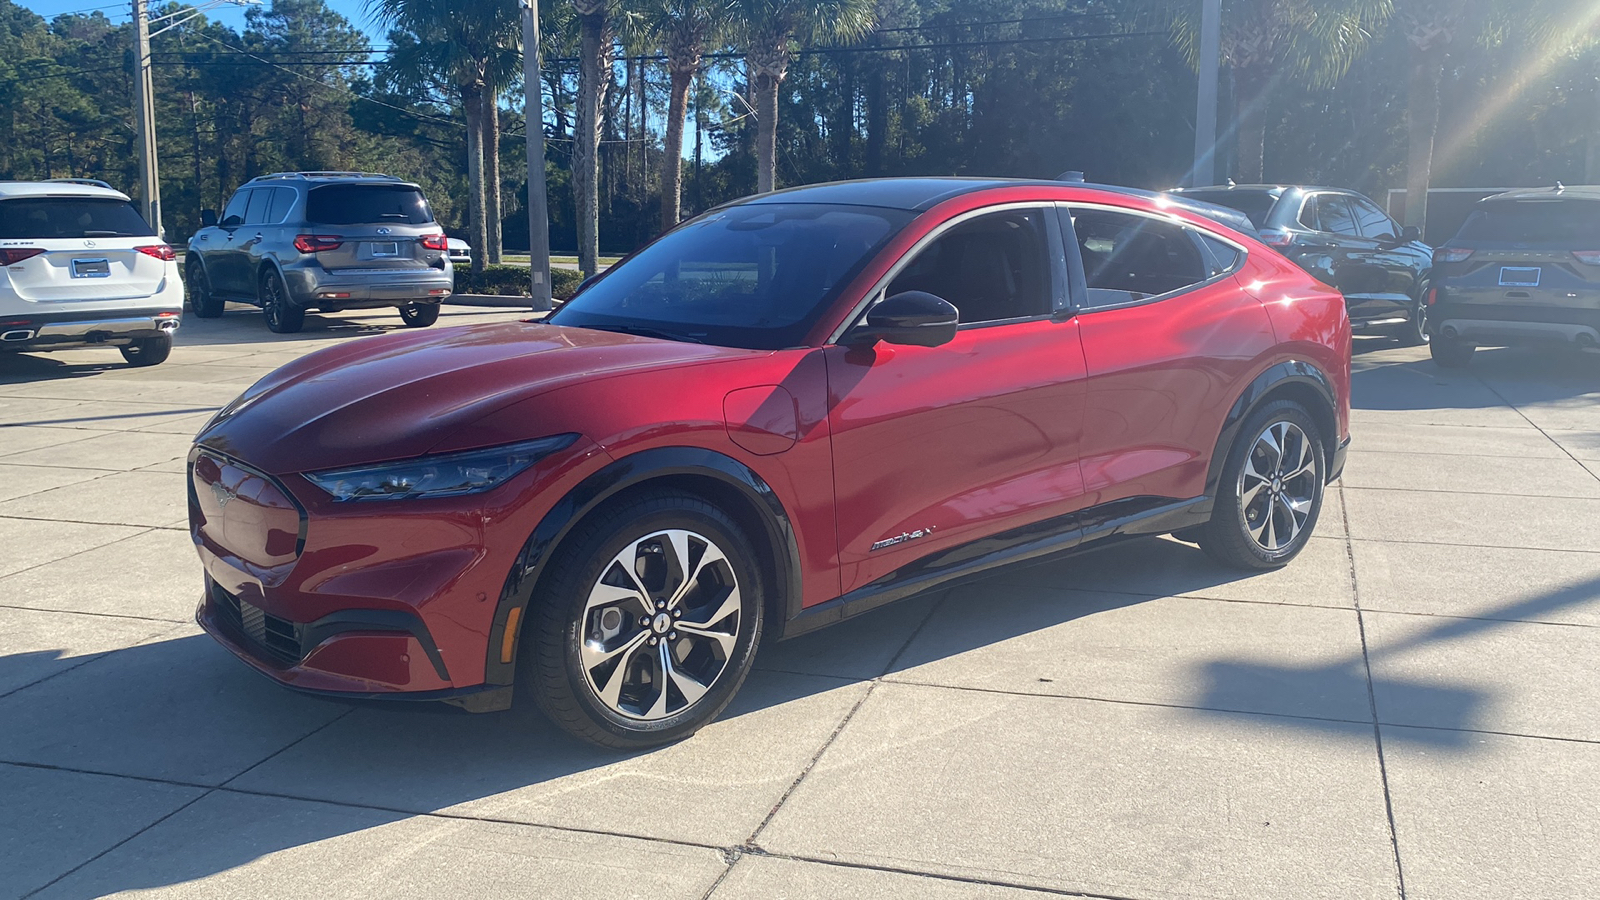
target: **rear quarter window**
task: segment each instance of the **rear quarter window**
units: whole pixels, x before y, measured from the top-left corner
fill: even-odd
[[[82,197],[28,197],[0,201],[0,239],[59,239],[136,236],[154,236],[154,232],[128,201],[112,198]]]
[[[418,188],[406,185],[342,184],[314,188],[307,193],[306,216],[308,222],[331,225],[386,224],[425,225],[434,221],[430,206]]]

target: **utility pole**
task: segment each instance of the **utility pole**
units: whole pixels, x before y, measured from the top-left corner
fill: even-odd
[[[135,28],[134,60],[135,64],[133,104],[137,125],[141,191],[145,219],[158,235],[164,237],[160,205],[158,163],[154,129],[153,86],[151,75],[150,40],[148,13],[148,0],[132,0],[132,11]]]
[[[540,45],[537,0],[522,0],[523,56],[523,70],[525,85],[525,136],[528,177],[528,198],[531,305],[535,311],[553,308],[550,279],[549,222],[546,183],[542,96],[540,73]]]
[[[1193,169],[1189,181],[1191,187],[1216,183],[1215,163],[1216,131],[1218,116],[1218,76],[1220,65],[1221,0],[1201,0],[1202,10],[1198,67],[1198,89]]]

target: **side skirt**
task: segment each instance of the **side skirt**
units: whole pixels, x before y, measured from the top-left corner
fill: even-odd
[[[1155,497],[1128,498],[1008,531],[932,554],[836,599],[804,609],[785,623],[779,640],[795,637],[930,589],[962,582],[1000,567],[1083,550],[1123,538],[1172,532],[1205,523],[1211,517],[1212,499],[1204,496],[1180,501]]]

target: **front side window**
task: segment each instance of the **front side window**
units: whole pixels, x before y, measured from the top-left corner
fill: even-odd
[[[1051,311],[1050,269],[1044,210],[1027,209],[989,213],[958,224],[919,251],[888,287],[886,297],[906,291],[924,291],[942,297],[958,309],[962,325],[1048,315]]]
[[[1375,205],[1361,198],[1351,197],[1350,202],[1354,210],[1361,232],[1365,237],[1392,241],[1398,233],[1392,220]]]
[[[244,224],[251,225],[264,224],[268,222],[268,211],[275,191],[271,189],[257,189],[252,192],[245,215]]]
[[[314,224],[335,225],[383,224],[424,225],[434,221],[430,207],[420,190],[413,186],[398,184],[336,184],[313,188],[307,194],[306,213],[307,221]]]
[[[254,191],[250,190],[240,190],[233,195],[226,207],[220,224],[224,226],[236,226],[243,223],[249,201]]]
[[[716,210],[673,230],[613,268],[550,317],[550,323],[756,349],[778,349],[799,345],[841,289],[889,239],[913,218],[909,212],[871,207],[816,204],[755,203]]]
[[[1207,280],[1215,263],[1202,257],[1200,248],[1184,228],[1169,222],[1141,215],[1094,209],[1072,209],[1071,216],[1088,290],[1087,305],[1093,307],[1116,305],[1174,292]]]
[[[28,197],[0,201],[0,239],[46,239],[144,236],[153,236],[154,232],[129,202],[114,198],[80,197]]]

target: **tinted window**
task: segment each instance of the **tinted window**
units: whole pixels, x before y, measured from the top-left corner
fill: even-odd
[[[1355,213],[1362,234],[1367,237],[1394,239],[1398,232],[1390,218],[1375,205],[1362,198],[1350,197],[1348,199]]]
[[[273,188],[272,193],[272,201],[267,216],[267,223],[278,224],[284,221],[295,198],[294,190],[287,188]]]
[[[1315,231],[1321,230],[1317,217],[1317,198],[1313,196],[1305,200],[1297,219],[1298,223],[1305,228]]]
[[[236,225],[242,223],[250,196],[254,192],[249,190],[240,190],[230,199],[224,211],[221,221],[222,225]]]
[[[306,217],[308,222],[332,225],[375,224],[401,224],[421,225],[433,222],[431,210],[421,191],[415,187],[403,185],[357,184],[340,184],[314,188],[307,194]]]
[[[958,309],[963,324],[1047,315],[1052,309],[1044,213],[1039,210],[1014,210],[980,216],[957,225],[917,253],[909,265],[898,274],[887,290],[888,296],[906,291],[924,291],[945,298]]]
[[[154,232],[128,201],[110,198],[54,197],[36,197],[0,201],[0,239],[37,239],[133,236],[153,236]]]
[[[761,203],[713,211],[666,234],[613,269],[568,302],[548,320],[554,324],[670,336],[727,346],[774,349],[799,345],[842,286],[913,216],[908,212],[867,207]]]
[[[1186,230],[1170,223],[1143,216],[1097,210],[1073,210],[1072,216],[1073,227],[1083,262],[1090,306],[1102,306],[1138,300],[1179,290],[1208,279],[1210,266]]]
[[[1505,201],[1479,204],[1463,225],[1455,239],[1466,241],[1515,242],[1557,242],[1583,245],[1583,250],[1600,242],[1600,201]]]
[[[1263,227],[1277,201],[1275,195],[1265,191],[1245,191],[1229,190],[1207,191],[1194,191],[1184,190],[1178,196],[1235,209],[1245,214],[1257,229]]]
[[[1210,275],[1216,275],[1231,271],[1238,266],[1242,259],[1243,253],[1231,245],[1206,235],[1199,235],[1203,247],[1210,260]]]
[[[267,213],[272,201],[273,189],[256,189],[251,194],[247,210],[245,214],[244,223],[249,225],[263,224],[268,221]]]
[[[1358,236],[1359,234],[1354,217],[1345,199],[1337,195],[1324,194],[1317,197],[1317,219],[1320,231],[1343,235]]]

